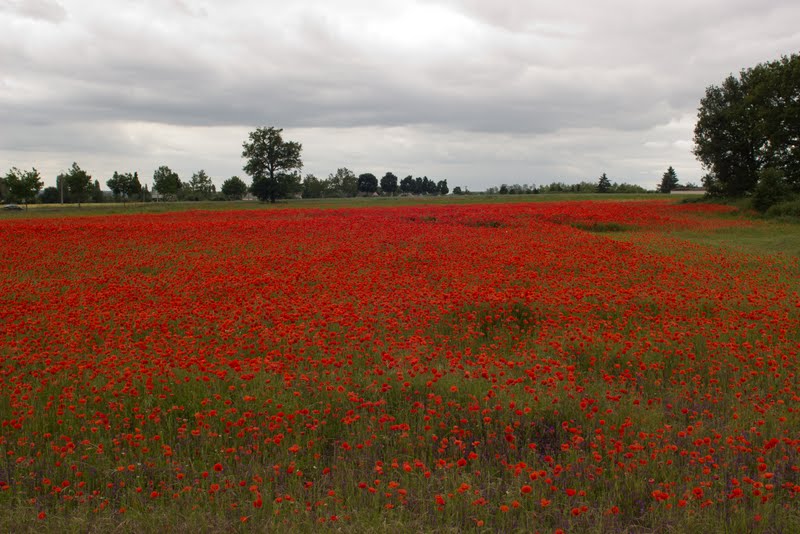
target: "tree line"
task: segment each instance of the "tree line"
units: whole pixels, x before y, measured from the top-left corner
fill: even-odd
[[[409,175],[401,179],[392,172],[387,172],[380,178],[369,172],[358,175],[344,166],[323,180],[310,173],[301,178],[303,164],[301,156],[302,144],[292,141],[284,141],[281,128],[264,127],[254,130],[243,144],[242,157],[246,160],[243,169],[251,178],[250,186],[236,175],[224,181],[219,192],[212,180],[204,170],[196,171],[188,181],[183,181],[176,172],[164,165],[154,171],[152,191],[140,181],[138,172],[116,172],[105,182],[110,192],[102,191],[99,180],[95,180],[75,162],[71,168],[57,176],[55,187],[47,187],[42,192],[43,183],[38,170],[23,171],[13,167],[0,181],[0,199],[24,202],[63,203],[148,201],[155,200],[239,200],[250,194],[263,201],[294,197],[311,198],[323,198],[386,195],[449,195],[450,191],[447,181]],[[646,189],[637,185],[612,182],[604,172],[596,183],[583,181],[574,185],[556,182],[538,187],[515,184],[488,188],[486,194],[529,194],[566,192],[581,193],[647,193]],[[659,192],[667,193],[679,185],[674,168],[670,167],[663,177]],[[457,186],[451,192],[456,195],[471,194],[468,190]]]

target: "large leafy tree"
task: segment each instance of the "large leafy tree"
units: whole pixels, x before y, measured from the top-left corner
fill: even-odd
[[[302,194],[303,198],[321,198],[326,194],[326,190],[329,184],[327,180],[320,180],[313,174],[307,174],[304,179],[302,185]]]
[[[194,200],[208,200],[216,192],[216,188],[211,179],[203,169],[193,174],[188,184],[188,188],[191,192],[191,198]]]
[[[257,129],[249,134],[248,140],[243,143],[242,157],[247,159],[243,169],[252,179],[251,191],[262,201],[269,199],[273,203],[277,198],[286,197],[297,188],[299,175],[295,171],[299,171],[303,165],[301,158],[302,145],[296,142],[284,141],[281,134],[283,130],[272,127],[263,127]]]
[[[39,172],[34,167],[29,171],[24,171],[17,168],[13,167],[6,175],[3,181],[10,197],[15,200],[23,202],[27,208],[28,202],[33,201],[38,193],[44,185]]]
[[[153,189],[164,197],[175,198],[182,186],[179,176],[176,172],[172,171],[168,166],[161,166],[154,172],[153,179]]]
[[[394,195],[398,190],[398,177],[391,172],[387,172],[380,180],[380,187],[384,194]]]
[[[142,187],[138,177],[138,172],[130,173],[119,173],[115,171],[113,177],[106,182],[109,188],[117,200],[121,199],[126,200],[133,198],[142,192]]]
[[[246,183],[237,176],[232,176],[232,177],[224,181],[221,188],[222,194],[227,198],[233,200],[241,200],[246,194],[248,190]]]
[[[794,55],[741,71],[738,77],[731,75],[718,86],[712,85],[707,88],[698,112],[698,118],[694,133],[694,153],[709,173],[702,179],[710,192],[730,196],[744,195],[754,191],[762,170],[769,167],[774,168],[782,173],[784,181],[796,191],[800,191],[800,55]]]
[[[414,193],[415,185],[414,179],[410,174],[401,180],[399,185],[401,193]]]
[[[669,193],[678,186],[679,182],[677,175],[673,167],[671,165],[663,175],[661,183],[658,190],[662,193]]]
[[[80,208],[81,202],[86,202],[92,192],[92,177],[85,171],[80,168],[74,161],[71,168],[57,177],[57,183],[63,182],[69,193],[70,202],[76,202]]]
[[[365,193],[369,194],[377,192],[378,186],[378,179],[374,174],[370,173],[365,173],[358,176],[357,191],[360,193]]]
[[[358,191],[358,180],[354,172],[347,168],[343,167],[337,169],[336,173],[329,174],[328,178],[326,181],[332,196],[343,196],[348,197],[355,196]]]

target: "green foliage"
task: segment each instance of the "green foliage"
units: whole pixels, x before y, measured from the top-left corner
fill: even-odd
[[[460,195],[464,194],[460,186],[456,186],[453,190],[453,195]]]
[[[441,194],[439,186],[443,181],[437,182],[430,179],[426,176],[415,178],[409,175],[402,179],[400,183],[400,191],[405,194],[422,195],[434,195]],[[444,185],[446,186],[446,180]]]
[[[264,201],[269,200],[273,204],[277,198],[288,198],[302,191],[301,180],[299,173],[288,173],[280,172],[275,174],[273,178],[266,178],[254,179],[253,183],[250,188],[250,192],[260,200]]]
[[[249,133],[249,140],[244,142],[242,156],[247,160],[243,169],[252,179],[251,191],[262,201],[269,200],[274,203],[277,198],[285,198],[299,189],[299,174],[292,172],[301,169],[303,165],[301,158],[302,145],[296,142],[284,141],[281,134],[282,129],[271,127],[263,127]]]
[[[101,203],[105,201],[105,196],[101,188],[99,181],[95,180],[93,185],[91,194],[92,196],[92,201],[96,203]]]
[[[154,172],[153,179],[153,189],[163,197],[168,198],[175,198],[182,186],[179,176],[176,172],[172,171],[168,166],[161,166]]]
[[[314,174],[307,174],[303,180],[302,187],[302,197],[307,199],[312,198],[323,198],[326,189],[327,181],[318,179]]]
[[[199,201],[202,200],[208,200],[212,198],[216,192],[216,188],[211,179],[204,170],[200,170],[192,175],[190,181],[181,188],[181,197],[185,200]]]
[[[357,183],[357,191],[360,193],[364,193],[369,194],[377,192],[378,186],[378,180],[374,174],[370,173],[366,173],[359,175]]]
[[[765,216],[769,218],[787,218],[800,219],[800,200],[795,200],[791,201],[783,202],[772,205],[769,209],[766,210]]]
[[[40,201],[44,204],[56,204],[60,202],[60,193],[57,187],[50,186],[45,188],[44,188],[40,196]]]
[[[333,174],[329,174],[326,185],[324,196],[341,197],[351,197],[356,196],[358,189],[358,181],[354,173],[349,168],[340,168]]]
[[[447,180],[441,180],[436,184],[437,188],[437,193],[441,195],[447,195],[449,192],[449,188],[447,182]]]
[[[755,210],[763,213],[776,204],[790,200],[793,195],[791,188],[785,179],[782,171],[771,167],[763,169],[759,174],[759,180],[752,195],[752,205]]]
[[[227,199],[236,200],[241,200],[246,195],[248,188],[245,182],[237,176],[232,176],[232,177],[224,181],[220,190]]]
[[[782,171],[787,182],[793,190],[800,191],[800,145],[796,142],[800,135],[800,55],[795,55],[741,71],[738,78],[731,75],[719,86],[709,86],[701,102],[694,134],[694,154],[710,172],[704,179],[704,184],[711,195],[740,196],[754,191],[759,179],[759,173],[768,166]]]
[[[142,193],[142,187],[138,177],[138,172],[130,173],[119,173],[115,171],[113,177],[107,181],[107,185],[114,195],[115,200],[122,200],[126,201],[130,199],[134,200]]]
[[[5,175],[3,181],[8,193],[8,197],[12,200],[25,203],[27,209],[27,204],[35,200],[36,196],[43,186],[43,182],[38,171],[34,167],[29,171],[24,171],[14,167]]]
[[[381,179],[380,183],[380,187],[384,194],[394,195],[399,189],[398,182],[398,177],[391,172],[387,172]]]
[[[79,207],[82,202],[87,201],[92,191],[92,177],[82,169],[74,162],[69,170],[59,175],[56,182],[59,183],[63,180],[66,190],[69,194],[70,202],[78,203]]]
[[[673,167],[671,165],[663,175],[661,183],[659,187],[659,192],[664,193],[669,193],[673,190],[678,186],[679,182],[677,175]]]
[[[607,193],[611,192],[611,185],[610,181],[606,175],[606,173],[603,173],[598,182],[597,187],[597,193]]]
[[[405,177],[400,181],[400,190],[402,193],[411,194],[414,187],[414,181],[413,176],[409,175]]]

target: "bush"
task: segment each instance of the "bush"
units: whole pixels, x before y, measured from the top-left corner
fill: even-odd
[[[752,205],[755,210],[764,213],[774,205],[791,200],[793,196],[791,189],[784,178],[783,174],[780,170],[773,168],[766,168],[759,173],[759,179],[752,196]]]
[[[785,217],[800,218],[800,200],[796,200],[792,201],[779,203],[772,206],[766,211],[765,215],[770,218],[778,218]]]

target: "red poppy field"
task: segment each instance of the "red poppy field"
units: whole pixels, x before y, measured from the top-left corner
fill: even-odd
[[[692,204],[585,201],[461,206],[419,206],[326,210],[290,209],[0,221],[0,527],[55,531],[170,530],[341,531],[661,532],[665,531],[800,532],[800,304],[797,259],[732,252],[679,239],[681,231],[707,232],[762,223],[723,216],[727,207]]]

